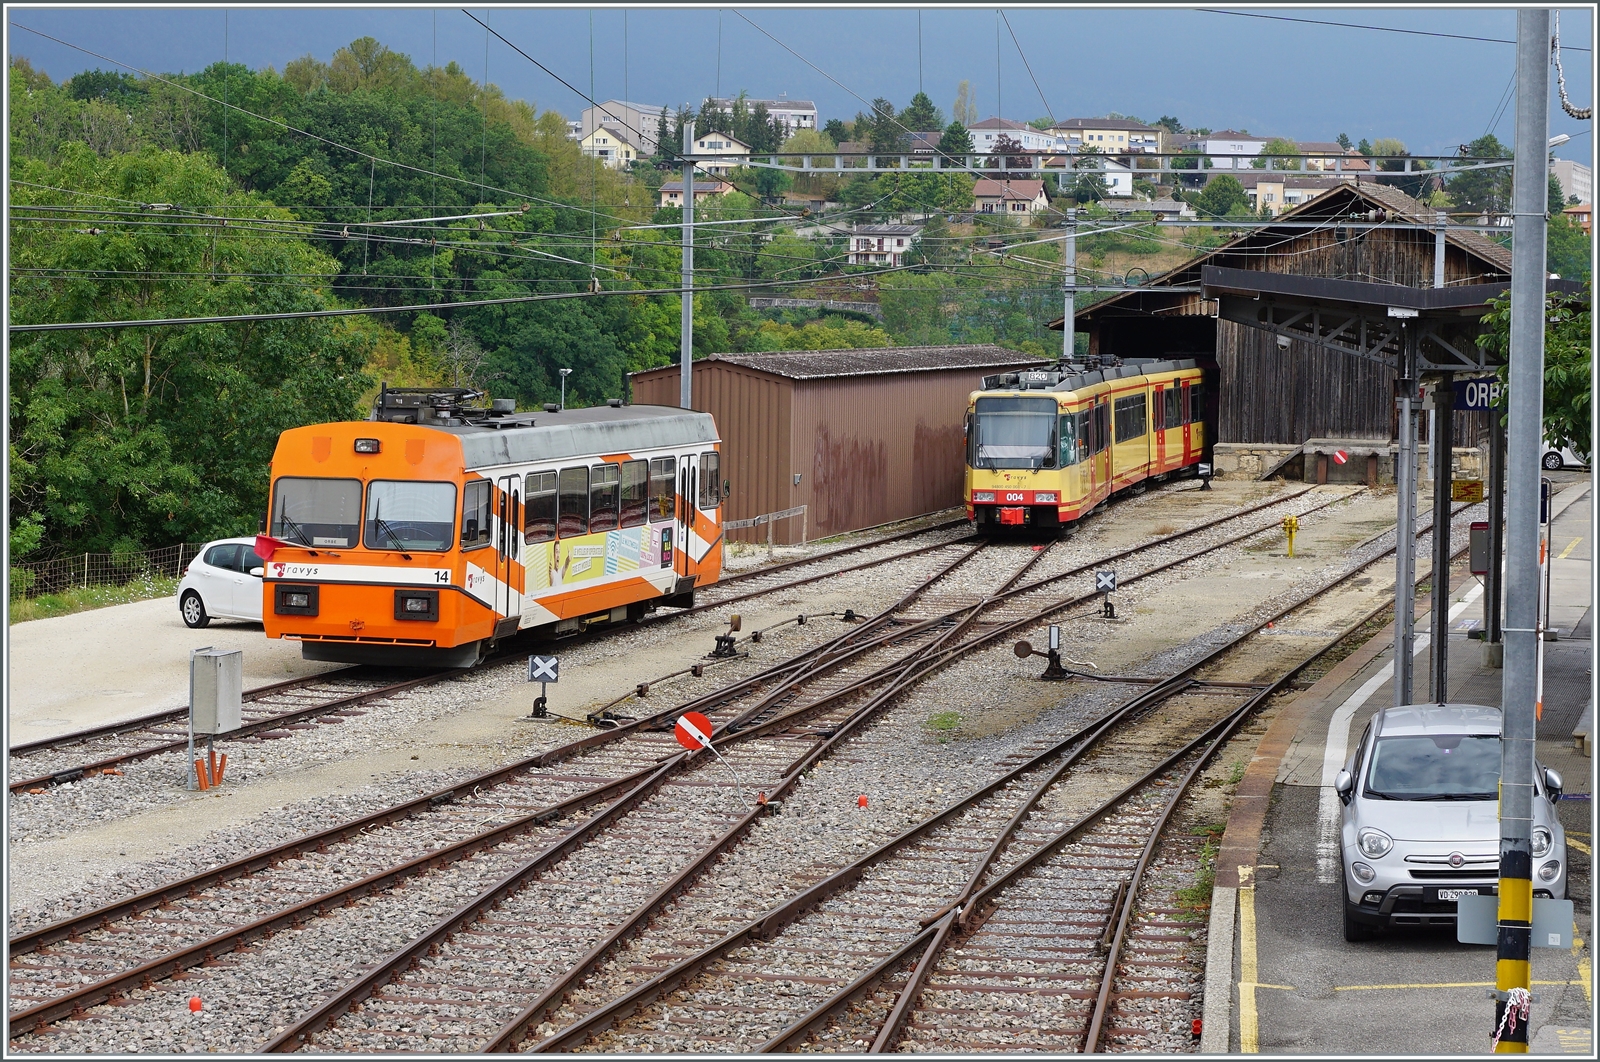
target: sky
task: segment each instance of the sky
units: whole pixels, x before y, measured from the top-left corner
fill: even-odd
[[[880,95],[901,108],[921,86],[948,116],[960,81],[968,79],[980,114],[1018,119],[1096,117],[1115,111],[1151,120],[1171,114],[1190,127],[1229,128],[1302,140],[1399,138],[1413,154],[1447,154],[1489,131],[1509,145],[1514,135],[1514,45],[1214,13],[1192,8],[1004,8],[1009,29],[992,8],[653,8],[472,7],[509,41],[597,100],[612,98],[675,106],[718,93],[814,100],[823,119],[850,119]],[[17,28],[27,26],[119,62],[154,72],[193,72],[224,58],[256,68],[277,67],[308,52],[326,62],[341,45],[369,35],[423,65],[456,61],[475,79],[494,81],[509,95],[575,118],[585,102],[454,7],[31,7],[8,4],[8,49],[60,81],[80,71],[116,65]],[[1513,40],[1516,18],[1510,8],[1366,8],[1251,8],[1257,14]],[[1590,162],[1593,125],[1562,113],[1552,70],[1550,133],[1574,137],[1555,156]],[[1578,108],[1593,102],[1591,51],[1564,51],[1569,97]],[[1592,48],[1592,10],[1577,7],[1562,12],[1562,44]]]

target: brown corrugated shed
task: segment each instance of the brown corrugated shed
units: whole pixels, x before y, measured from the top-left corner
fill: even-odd
[[[1043,360],[995,346],[978,345],[713,355],[693,365],[694,409],[712,413],[722,440],[723,474],[732,487],[725,519],[737,521],[806,504],[808,537],[836,534],[959,505],[963,478],[962,431],[968,396],[987,374],[1042,364]],[[675,365],[631,375],[634,403],[677,405],[681,370]],[[798,542],[802,528],[797,518],[775,524],[774,542]],[[765,527],[729,532],[734,541],[766,541]]]

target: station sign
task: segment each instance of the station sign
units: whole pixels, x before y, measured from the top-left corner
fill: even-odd
[[[1503,386],[1497,377],[1492,376],[1483,378],[1459,379],[1453,380],[1454,394],[1454,408],[1458,410],[1485,411],[1498,407],[1501,403],[1504,391]]]

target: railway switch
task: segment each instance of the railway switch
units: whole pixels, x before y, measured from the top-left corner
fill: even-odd
[[[1034,649],[1028,641],[1024,640],[1017,642],[1014,647],[1014,653],[1020,659],[1025,659],[1031,656],[1045,656],[1047,660],[1047,668],[1040,678],[1047,681],[1064,681],[1074,676],[1062,666],[1060,643],[1060,627],[1052,624],[1049,628],[1049,648],[1043,654]]]
[[[715,647],[709,655],[713,658],[721,659],[737,656],[735,633],[741,629],[741,617],[738,613],[728,617],[729,629],[727,633],[715,637]]]

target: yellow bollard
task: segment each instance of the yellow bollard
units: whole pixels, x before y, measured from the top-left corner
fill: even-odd
[[[1299,526],[1297,517],[1291,514],[1283,519],[1282,524],[1287,536],[1287,557],[1292,559],[1294,555],[1294,538]]]

